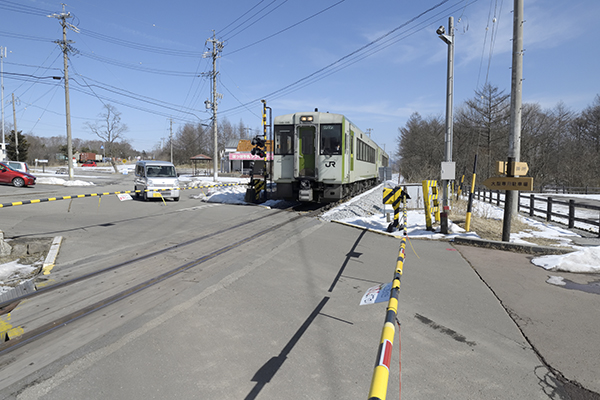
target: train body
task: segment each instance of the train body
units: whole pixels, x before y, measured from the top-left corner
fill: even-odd
[[[378,182],[379,168],[388,166],[389,157],[373,140],[342,114],[316,112],[302,112],[274,117],[274,136],[273,179],[277,186],[277,198],[297,201],[323,203],[332,202],[357,194]]]

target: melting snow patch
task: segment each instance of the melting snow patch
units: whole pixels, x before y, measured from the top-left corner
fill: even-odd
[[[571,253],[563,255],[551,255],[534,258],[532,263],[547,270],[579,273],[600,272],[600,246],[590,247]]]

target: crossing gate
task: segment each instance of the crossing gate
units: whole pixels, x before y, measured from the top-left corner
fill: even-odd
[[[422,182],[424,202],[426,223],[426,230],[433,230],[433,222],[440,222],[440,212],[438,200],[438,189],[436,180],[423,180]]]

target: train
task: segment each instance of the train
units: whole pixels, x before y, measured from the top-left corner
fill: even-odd
[[[275,117],[273,121],[273,161],[272,178],[276,185],[276,197],[284,200],[321,203],[330,203],[359,193],[379,182],[379,168],[389,166],[389,156],[372,139],[342,114],[319,112],[316,108],[314,112],[299,112]]]

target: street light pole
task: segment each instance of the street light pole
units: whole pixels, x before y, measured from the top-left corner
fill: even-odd
[[[453,132],[453,76],[454,54],[454,25],[453,18],[451,15],[448,22],[448,33],[446,34],[444,26],[440,26],[436,32],[440,38],[448,45],[447,85],[446,114],[446,122],[445,143],[444,162],[441,169],[442,187],[442,201],[443,211],[441,214],[441,233],[448,234],[448,228],[447,213],[449,209],[449,182],[455,179],[455,169],[452,160]]]

